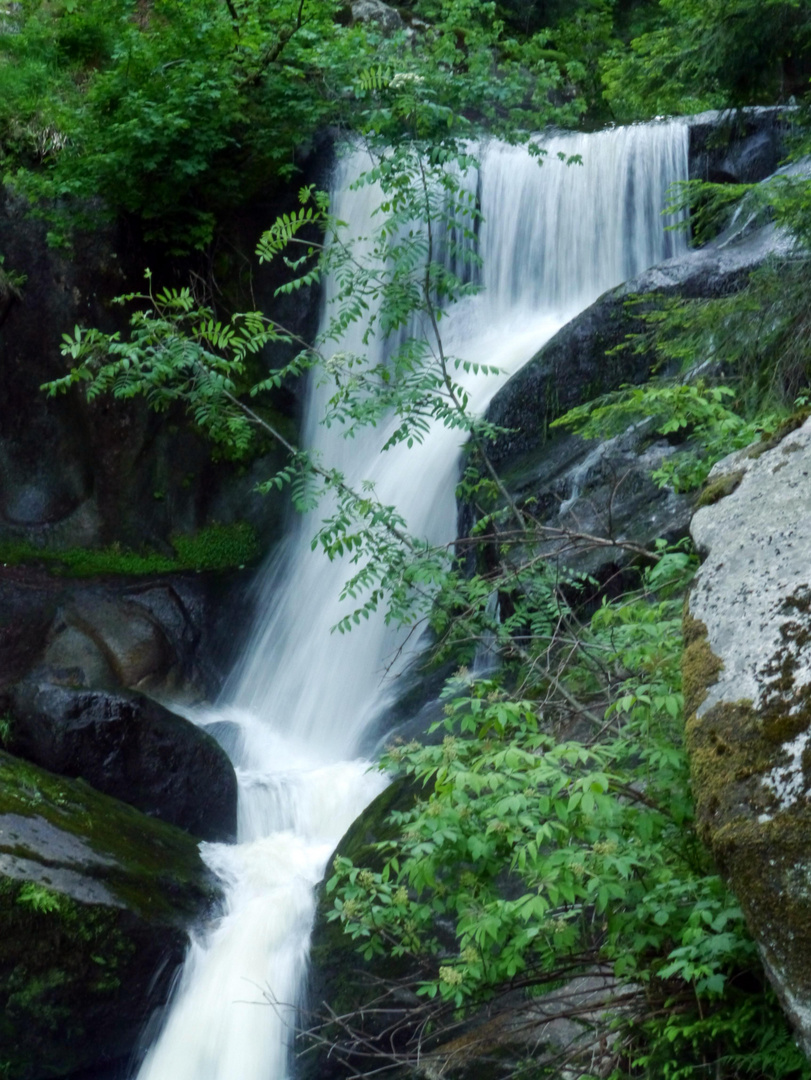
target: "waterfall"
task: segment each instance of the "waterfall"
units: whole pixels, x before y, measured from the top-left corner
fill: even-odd
[[[349,568],[309,548],[318,520],[300,518],[260,576],[257,619],[242,660],[218,708],[188,714],[192,720],[211,729],[231,753],[239,781],[238,843],[232,846],[203,844],[203,857],[224,883],[227,906],[218,921],[193,943],[165,1019],[141,1067],[138,1080],[287,1080],[289,1047],[314,909],[314,889],[340,836],[385,783],[360,757],[365,733],[391,698],[394,676],[406,668],[419,643],[403,641],[376,616],[343,636],[329,632],[346,610],[338,595]],[[458,303],[443,323],[446,351],[471,361],[498,366],[501,376],[471,376],[465,381],[472,408],[481,413],[500,384],[535,353],[555,331],[607,289],[678,252],[685,240],[666,231],[660,213],[669,183],[687,177],[687,126],[673,121],[588,135],[562,135],[546,140],[548,155],[541,168],[524,150],[493,143],[483,147],[478,185],[484,219],[480,237],[482,293]],[[350,441],[318,423],[331,389],[314,379],[310,385],[303,439],[353,485],[371,479],[382,502],[396,504],[412,534],[440,543],[453,540],[459,432],[437,427],[411,451],[402,444],[380,454],[387,433],[377,427]],[[379,195],[373,188],[350,186],[369,161],[355,151],[337,166],[332,195],[334,211],[356,238],[365,235]],[[563,164],[557,155],[582,156],[582,164]],[[327,306],[337,286],[325,283]],[[360,337],[341,346],[360,351]]]

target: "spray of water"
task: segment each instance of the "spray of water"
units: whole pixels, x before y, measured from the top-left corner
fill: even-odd
[[[190,716],[219,735],[231,754],[239,780],[239,824],[237,845],[203,845],[203,856],[225,885],[226,908],[220,920],[193,944],[162,1029],[143,1062],[138,1080],[286,1080],[290,1071],[289,1049],[314,908],[314,889],[340,836],[384,784],[357,755],[364,734],[391,698],[391,679],[412,658],[413,642],[390,664],[401,642],[380,616],[344,636],[329,632],[345,611],[338,598],[347,569],[309,548],[317,522],[304,518],[296,523],[259,578],[258,616],[242,659],[218,708]],[[546,163],[541,167],[522,150],[491,143],[481,154],[483,292],[455,306],[444,331],[447,353],[500,368],[501,377],[471,376],[465,380],[472,410],[481,413],[501,383],[533,355],[556,330],[603,291],[676,253],[682,240],[665,229],[660,213],[669,183],[687,176],[687,128],[677,122],[548,140]],[[388,433],[379,428],[350,441],[318,424],[331,389],[312,381],[304,429],[305,440],[354,485],[372,479],[383,503],[396,505],[414,535],[439,543],[453,539],[459,432],[436,426],[420,446],[378,452]],[[365,235],[379,196],[372,187],[350,187],[369,160],[352,153],[339,164],[333,186],[333,208],[355,237]],[[556,155],[581,156],[583,164],[561,164]],[[360,352],[359,336],[341,347]],[[336,284],[326,282],[328,304]]]

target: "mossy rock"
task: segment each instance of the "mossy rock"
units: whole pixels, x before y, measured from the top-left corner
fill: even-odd
[[[45,1080],[130,1056],[144,1024],[155,1007],[166,1000],[177,966],[182,962],[188,942],[187,929],[205,916],[219,899],[215,883],[200,858],[194,840],[180,830],[147,817],[78,781],[66,780],[0,752],[0,1074],[19,1080]]]
[[[362,1011],[381,994],[382,978],[389,983],[413,974],[413,963],[405,958],[379,957],[364,961],[356,943],[344,932],[340,921],[327,921],[327,913],[333,909],[333,898],[322,884],[319,895],[311,947],[307,1010],[302,1021],[303,1030],[318,1029],[318,1040],[301,1035],[298,1041],[299,1058],[296,1073],[298,1080],[342,1080],[348,1074],[340,1053],[334,1053],[327,1040],[333,1038],[337,1045],[342,1033],[338,1026],[323,1023],[328,1014],[353,1017],[352,1024],[373,1043],[388,1022],[419,1001],[406,989],[395,999],[389,991],[374,1011]],[[391,811],[408,809],[414,803],[415,787],[411,781],[402,778],[396,780],[376,798],[350,828],[339,843],[334,854],[350,858],[355,865],[376,869],[380,868],[382,857],[373,844],[396,837],[397,829],[386,820]],[[393,1079],[401,1074],[392,1072]]]
[[[776,445],[746,459],[745,474],[731,494],[695,512],[690,532],[704,560],[691,591],[685,620],[684,683],[687,740],[698,830],[738,899],[771,981],[807,1055],[811,1056],[811,579],[811,510],[806,496],[811,465],[811,423],[807,420]]]
[[[698,508],[712,505],[734,492],[739,485],[744,475],[744,470],[738,470],[731,473],[725,474],[706,484],[699,494],[696,504]]]

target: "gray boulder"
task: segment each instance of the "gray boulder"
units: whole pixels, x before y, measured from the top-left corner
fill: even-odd
[[[215,883],[199,857],[195,841],[185,833],[147,817],[79,782],[57,777],[0,752],[0,1057],[8,1074],[18,1080],[64,1077],[83,1069],[124,1061],[132,1054],[143,1026],[155,1007],[165,1002],[188,944],[188,930],[207,914],[219,898]]]
[[[353,22],[363,22],[376,24],[384,34],[389,35],[403,28],[403,21],[398,11],[381,0],[352,0],[350,7]]]
[[[696,513],[690,530],[704,560],[692,590],[685,619],[684,671],[688,741],[700,832],[738,897],[773,984],[807,1054],[811,1055],[811,753],[811,522],[808,492],[811,481],[811,420],[770,450],[760,447],[736,455],[715,472],[716,488],[731,493]]]
[[[687,118],[690,129],[689,164],[689,177],[719,183],[756,183],[774,173],[785,156],[794,110],[783,106],[775,106],[722,111],[710,111]]]
[[[191,700],[214,696],[219,690],[241,625],[248,621],[247,575],[240,573],[177,574],[138,578],[112,577],[80,581],[52,576],[38,567],[0,566],[0,689],[16,684],[35,668],[55,683],[86,689],[141,689]],[[216,610],[226,613],[215,621]]]
[[[627,351],[609,356],[611,351],[626,341],[627,335],[640,332],[645,325],[625,304],[632,297],[655,293],[663,297],[681,296],[687,299],[706,299],[727,295],[740,289],[747,281],[750,273],[770,257],[789,255],[791,242],[770,224],[730,244],[721,239],[699,250],[692,250],[660,264],[608,292],[559,331],[494,397],[486,416],[491,422],[512,430],[495,441],[490,454],[495,463],[510,470],[524,455],[542,450],[554,436],[549,427],[553,420],[578,404],[586,402],[625,383],[642,383],[650,374],[653,356]]]

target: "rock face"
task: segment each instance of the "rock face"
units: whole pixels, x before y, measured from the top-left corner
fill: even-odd
[[[721,112],[711,111],[688,118],[690,129],[690,178],[720,183],[755,183],[772,174],[785,156],[787,136],[790,129],[792,110],[777,106]]]
[[[299,1055],[296,1072],[298,1080],[341,1080],[350,1074],[348,1062],[356,1063],[357,1045],[339,1025],[324,1025],[328,1015],[351,1016],[355,1030],[362,1033],[366,1046],[378,1046],[385,1053],[384,1031],[399,1021],[406,1022],[409,1014],[419,1003],[413,991],[404,987],[397,995],[386,991],[371,1010],[367,1005],[380,994],[381,979],[394,980],[413,974],[411,961],[406,958],[374,957],[367,961],[360,956],[356,944],[344,933],[340,922],[327,922],[327,913],[333,908],[333,899],[321,884],[311,944],[304,1029],[324,1026],[319,1033],[327,1039],[311,1040],[304,1034],[298,1038]],[[414,790],[401,780],[397,780],[374,800],[353,824],[339,843],[336,853],[350,858],[358,866],[377,867],[382,857],[370,846],[375,842],[394,837],[396,830],[384,820],[391,811],[409,809],[414,799]]]
[[[226,754],[202,729],[129,688],[145,688],[197,698],[218,690],[217,664],[225,655],[208,629],[219,594],[203,576],[189,575],[141,580],[98,580],[80,583],[52,578],[42,571],[0,567],[0,714],[8,720],[7,748],[38,765],[69,777],[81,777],[98,789],[209,841],[232,840],[236,826],[236,777]],[[237,618],[240,609],[232,592],[228,603]]]
[[[0,752],[0,1057],[8,1074],[18,1080],[59,1077],[129,1057],[152,1009],[165,1001],[187,945],[186,927],[207,914],[218,895],[191,836],[151,819],[79,782],[58,778]]]
[[[208,522],[250,521],[267,543],[279,532],[283,500],[256,494],[255,484],[277,470],[283,458],[270,448],[262,465],[252,470],[226,461],[212,462],[209,448],[181,415],[158,417],[141,401],[122,403],[104,399],[89,403],[78,391],[50,399],[40,390],[41,384],[65,374],[67,364],[60,354],[62,335],[77,326],[95,326],[107,332],[124,329],[127,313],[111,304],[116,295],[142,288],[144,266],[152,266],[162,284],[188,284],[188,267],[167,264],[120,226],[101,226],[94,233],[76,235],[70,254],[48,248],[44,225],[27,217],[27,204],[0,185],[0,244],[5,270],[26,277],[16,293],[0,289],[0,542],[24,540],[35,545],[67,548],[119,543],[135,549],[144,543],[161,546],[174,533],[192,533]],[[275,207],[263,207],[244,238],[249,252],[263,226],[275,216]],[[298,330],[313,318],[312,313],[293,312],[292,322]],[[257,280],[257,295],[261,301],[267,282]],[[296,404],[291,400],[284,405],[292,413]]]
[[[377,25],[384,34],[389,35],[403,28],[403,21],[398,11],[381,0],[352,0],[350,6],[353,22],[368,22]]]
[[[727,473],[727,497],[696,512],[691,529],[704,560],[692,590],[685,619],[686,641],[684,668],[688,741],[700,831],[739,898],[776,990],[800,1037],[806,1053],[811,1055],[811,676],[811,505],[807,499],[811,474],[811,420],[762,454],[740,452],[716,469],[715,478]]]
[[[11,732],[6,743],[10,752],[62,776],[83,779],[97,789],[207,841],[231,842],[236,836],[237,784],[234,769],[226,754],[209,734],[142,695],[78,690],[35,681],[18,685],[13,698]]]
[[[250,618],[242,574],[185,574],[139,578],[99,578],[87,581],[53,577],[37,567],[0,567],[0,691],[24,678],[34,667],[54,683],[89,689],[137,689],[196,698],[217,694],[240,626]],[[225,614],[215,620],[214,610],[224,606]]]
[[[601,296],[596,302],[565,326],[495,395],[486,415],[494,423],[514,430],[495,441],[490,457],[503,468],[511,468],[520,456],[545,448],[550,437],[549,423],[574,406],[619,387],[623,383],[640,383],[650,375],[651,356],[626,352],[610,356],[605,355],[626,341],[627,335],[641,331],[643,323],[624,307],[629,297],[655,293],[664,297],[679,296],[689,299],[707,299],[735,292],[745,284],[749,274],[769,257],[788,253],[790,243],[770,225],[731,243],[721,239],[702,249],[691,251],[660,264]]]
[[[649,476],[676,447],[664,440],[652,438],[644,425],[636,425],[613,439],[589,441],[549,428],[553,420],[575,406],[627,383],[640,384],[650,375],[653,356],[627,351],[611,354],[631,334],[640,332],[645,324],[625,305],[629,297],[654,292],[666,297],[707,298],[722,296],[742,288],[750,272],[772,255],[786,254],[789,242],[770,225],[721,239],[701,250],[689,252],[661,264],[602,296],[551,339],[494,397],[486,417],[509,431],[495,440],[489,452],[515,501],[528,504],[534,517],[548,530],[566,530],[645,546],[661,535],[673,541],[686,534],[693,506],[689,498],[658,487]],[[621,548],[550,539],[550,547],[570,569],[606,577],[628,560]],[[463,507],[459,533],[466,534],[474,523],[471,512]]]

